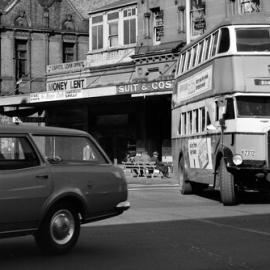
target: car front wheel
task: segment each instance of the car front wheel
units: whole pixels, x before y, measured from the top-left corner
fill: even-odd
[[[38,231],[35,235],[35,239],[37,243],[41,250],[47,253],[54,254],[62,254],[67,252],[71,250],[76,243],[78,239],[80,231],[80,222],[78,212],[71,204],[67,203],[61,203],[50,209],[42,223]]]

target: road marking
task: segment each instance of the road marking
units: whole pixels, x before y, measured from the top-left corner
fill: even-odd
[[[242,231],[247,232],[254,233],[266,236],[270,236],[270,233],[268,232],[258,230],[250,229],[242,227],[233,226],[233,225],[224,224],[212,221],[206,219],[202,219],[200,220],[196,220],[203,223],[206,223],[222,227],[227,228],[229,228]]]
[[[141,185],[134,187],[129,187],[128,189],[129,191],[148,190],[165,189],[173,189],[177,188],[178,190],[179,186],[178,184],[174,185],[150,185],[152,186]]]

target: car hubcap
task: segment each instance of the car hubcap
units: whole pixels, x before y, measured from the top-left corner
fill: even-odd
[[[75,222],[74,218],[72,214],[69,210],[58,210],[53,216],[51,220],[50,229],[51,236],[55,243],[62,245],[68,243],[74,234],[75,228]]]

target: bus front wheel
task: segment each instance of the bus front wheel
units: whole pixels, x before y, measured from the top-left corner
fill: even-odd
[[[181,194],[188,194],[192,193],[192,186],[190,182],[188,181],[186,169],[186,165],[183,157],[181,157],[178,168],[179,181]]]
[[[226,206],[235,205],[237,202],[236,195],[236,191],[234,175],[228,172],[226,168],[226,165],[223,157],[220,162],[220,164],[218,174],[219,179],[220,189],[221,202]]]

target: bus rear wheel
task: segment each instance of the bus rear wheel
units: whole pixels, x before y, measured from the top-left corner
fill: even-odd
[[[220,164],[218,174],[220,187],[220,191],[221,201],[225,206],[229,206],[237,204],[236,191],[234,175],[230,173],[227,171],[225,161],[223,157],[220,162]]]
[[[186,164],[183,157],[181,157],[178,168],[178,172],[180,188],[181,194],[191,194],[192,192],[192,186],[190,182],[188,181],[186,169]]]

